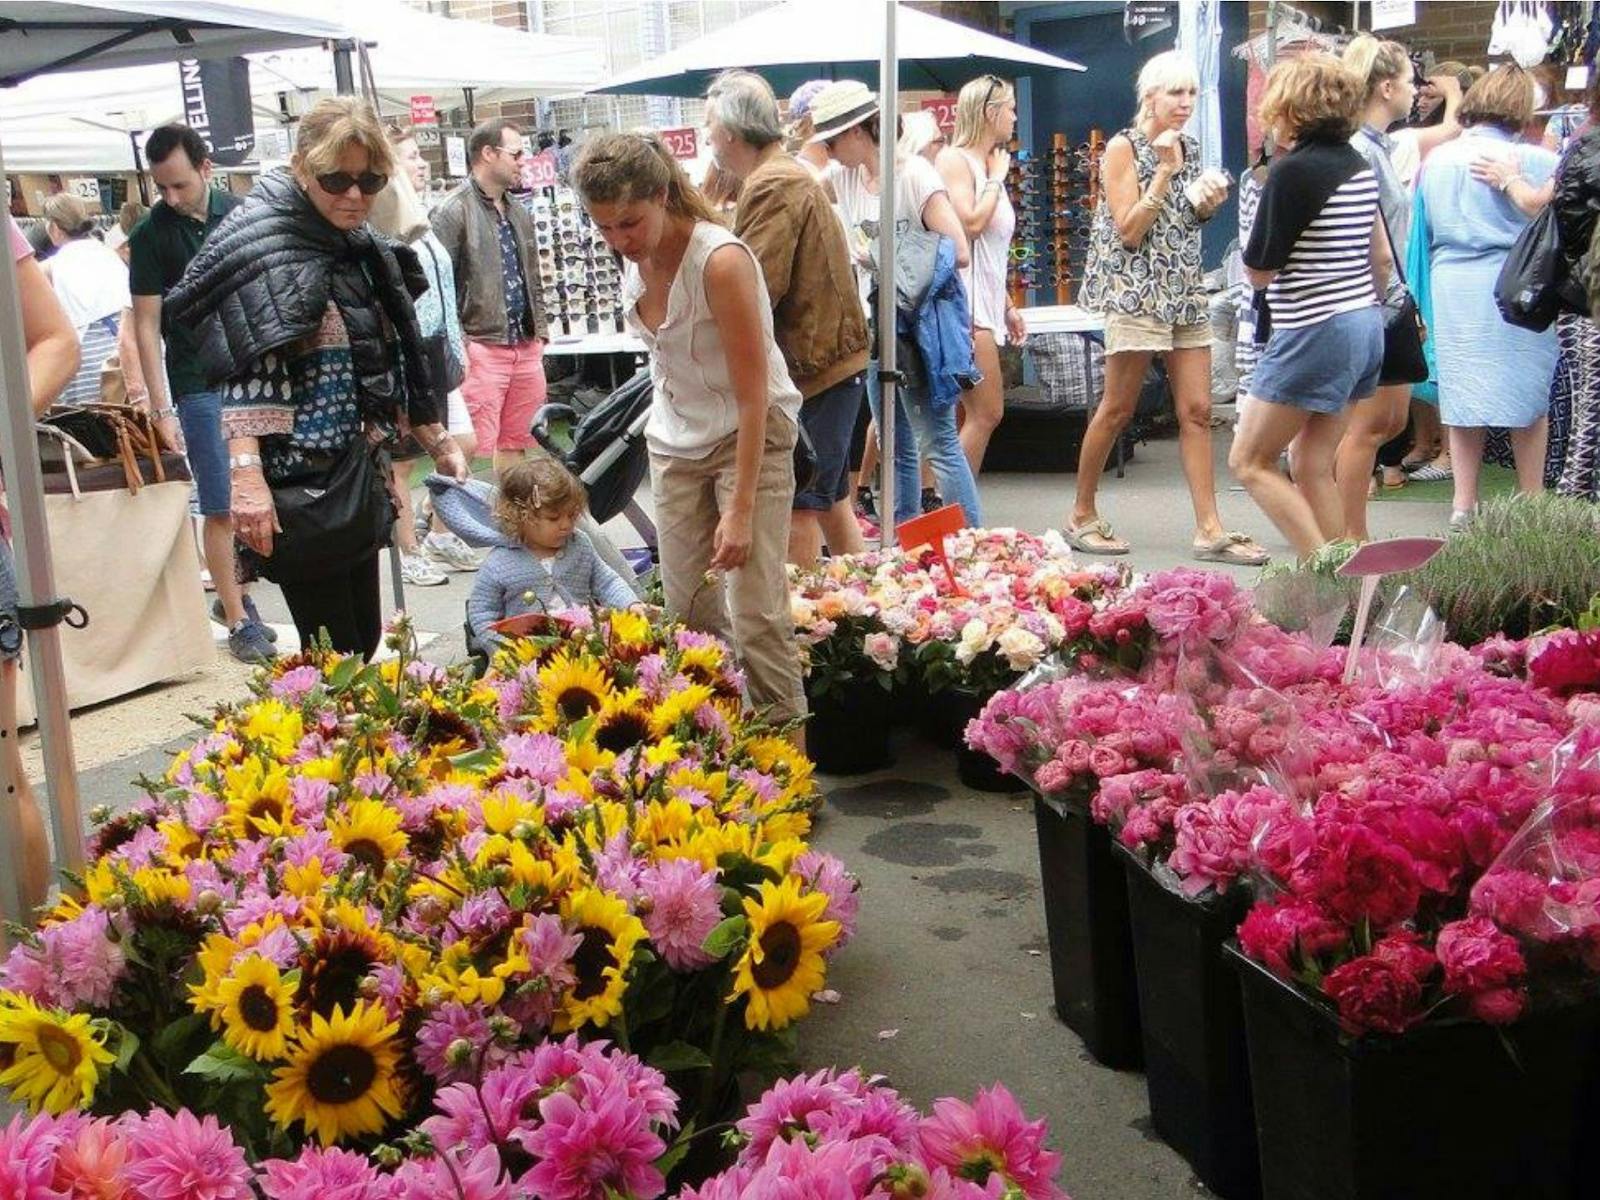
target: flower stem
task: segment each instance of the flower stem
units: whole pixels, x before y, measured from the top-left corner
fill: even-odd
[[[729,1006],[725,1001],[718,1004],[713,1026],[710,1053],[711,1062],[702,1085],[699,1109],[700,1122],[702,1126],[710,1124],[712,1115],[712,1107],[717,1097],[719,1086],[726,1072],[724,1037]]]

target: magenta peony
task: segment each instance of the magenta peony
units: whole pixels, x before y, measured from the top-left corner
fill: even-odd
[[[1336,1005],[1341,1025],[1348,1033],[1359,1036],[1370,1032],[1401,1034],[1422,1018],[1422,986],[1410,969],[1390,959],[1372,954],[1353,959],[1330,971],[1323,981],[1323,991]]]
[[[1248,957],[1260,962],[1275,974],[1286,979],[1295,978],[1304,963],[1343,948],[1349,941],[1348,930],[1311,903],[1302,899],[1286,898],[1273,903],[1258,904],[1248,913],[1238,929],[1240,947]]]
[[[1472,917],[1447,924],[1439,931],[1436,944],[1437,959],[1444,967],[1444,991],[1465,998],[1476,1016],[1489,1023],[1502,1024],[1517,1020],[1526,999],[1522,987],[1526,973],[1526,964],[1517,942],[1486,917]]]

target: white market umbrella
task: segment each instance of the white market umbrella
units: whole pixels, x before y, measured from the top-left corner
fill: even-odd
[[[740,66],[758,72],[783,96],[810,78],[855,78],[874,85],[879,81],[885,22],[860,0],[789,0],[651,59],[588,90],[594,93],[695,97],[703,95],[712,79],[722,70]],[[1042,71],[1085,69],[1084,65],[899,4],[894,15],[898,86],[903,89],[949,91],[984,73],[1010,78]]]
[[[313,11],[312,0],[258,0],[254,3],[170,2],[166,0],[84,0],[80,3],[35,3],[25,0],[0,6],[0,84],[42,72],[83,68],[99,59],[123,66],[231,54],[348,36],[341,25]],[[20,602],[23,610],[62,606],[56,592],[33,419],[15,266],[8,252],[0,265],[0,456],[16,537]],[[46,623],[27,634],[48,791],[48,813],[59,867],[82,868],[85,852],[58,624]],[[0,915],[23,920],[16,860],[19,842],[15,806],[0,802]],[[0,177],[4,177],[3,136],[0,131]]]

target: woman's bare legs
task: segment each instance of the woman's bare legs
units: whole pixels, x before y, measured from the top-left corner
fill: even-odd
[[[962,420],[959,433],[961,444],[975,479],[979,474],[991,436],[1003,417],[1004,405],[1003,394],[1004,388],[998,347],[993,333],[980,329],[973,332],[975,358],[983,379],[977,386],[962,393],[960,403]]]
[[[1301,556],[1306,557],[1327,541],[1310,498],[1327,493],[1335,517],[1339,510],[1332,472],[1344,418],[1310,413],[1291,405],[1261,401],[1253,397],[1242,413],[1229,458],[1229,466],[1257,504]],[[1279,457],[1291,442],[1296,442],[1295,462],[1296,482],[1292,484],[1278,469]],[[1312,482],[1309,493],[1301,480],[1302,472],[1307,479],[1320,474],[1322,483]]]
[[[1335,476],[1343,507],[1342,536],[1358,541],[1370,540],[1367,522],[1368,488],[1379,449],[1404,429],[1408,414],[1410,384],[1379,387],[1373,396],[1354,405],[1336,455]]]
[[[44,903],[48,894],[51,869],[50,853],[41,812],[34,792],[24,770],[17,730],[17,693],[19,674],[17,661],[11,660],[0,664],[0,736],[6,769],[14,782],[17,823],[20,841],[20,893],[25,910],[30,912]]]
[[[1544,471],[1548,445],[1548,417],[1543,417],[1526,428],[1510,430],[1510,435],[1519,491],[1527,494],[1544,491]]]

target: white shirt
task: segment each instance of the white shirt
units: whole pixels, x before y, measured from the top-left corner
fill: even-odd
[[[974,326],[992,333],[998,346],[1006,342],[1005,312],[1007,304],[1006,279],[1010,246],[1017,222],[1016,215],[1001,178],[996,207],[984,229],[970,242],[970,265],[960,273],[971,303]],[[973,174],[975,202],[981,199],[989,181],[987,165],[975,152],[962,148],[957,148]]]
[[[702,459],[739,428],[738,404],[723,343],[705,291],[704,269],[711,252],[725,245],[737,245],[749,255],[749,249],[727,229],[709,222],[697,222],[668,294],[665,315],[659,328],[652,333],[637,313],[637,303],[645,287],[636,263],[627,263],[623,284],[624,322],[649,350],[654,393],[644,435],[652,451],[677,458]],[[768,402],[796,422],[802,401],[774,339],[770,298],[754,255],[767,363]]]
[[[127,267],[115,252],[90,235],[65,242],[49,260],[51,282],[66,314],[80,337],[90,324],[107,316],[115,316],[131,305]]]

